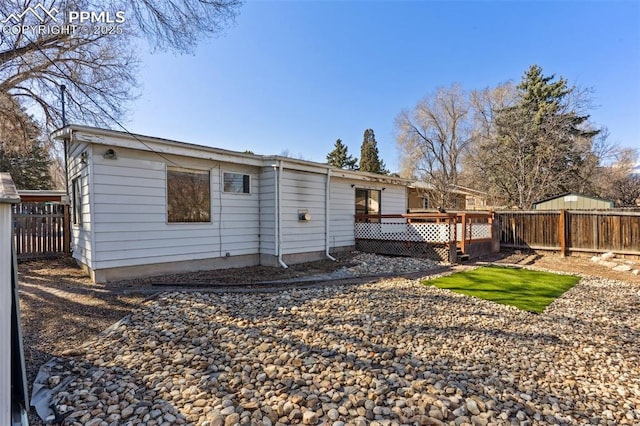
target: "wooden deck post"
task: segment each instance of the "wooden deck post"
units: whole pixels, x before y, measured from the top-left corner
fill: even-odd
[[[446,220],[448,225],[450,229],[453,228],[453,235],[450,235],[449,248],[449,262],[453,264],[457,262],[457,215],[453,214],[449,214],[448,218]]]
[[[501,239],[500,230],[500,225],[499,218],[497,218],[494,211],[491,211],[488,221],[491,227],[491,238],[492,240],[491,245],[491,249],[492,253],[500,253],[500,243]]]
[[[461,244],[461,248],[462,254],[466,254],[467,250],[466,249],[467,233],[467,229],[466,225],[467,217],[466,213],[461,214],[462,229]]]
[[[558,224],[559,228],[558,230],[560,243],[560,253],[561,257],[566,257],[567,250],[566,244],[567,240],[566,217],[566,212],[563,208],[560,212],[559,220]]]

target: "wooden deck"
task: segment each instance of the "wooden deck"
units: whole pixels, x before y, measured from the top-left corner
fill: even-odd
[[[454,263],[460,259],[475,257],[489,253],[495,248],[493,236],[493,214],[488,212],[459,213],[412,213],[397,215],[356,215],[355,232],[356,248],[363,251],[389,255],[420,257],[426,257],[436,260]]]

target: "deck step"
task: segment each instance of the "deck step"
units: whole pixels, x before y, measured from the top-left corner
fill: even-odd
[[[457,261],[461,262],[462,261],[466,261],[470,259],[470,255],[468,254],[463,254],[462,250],[459,248],[457,248],[456,255]]]

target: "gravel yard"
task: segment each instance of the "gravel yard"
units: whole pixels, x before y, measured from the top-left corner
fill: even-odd
[[[89,339],[79,355],[60,360],[53,370],[52,385],[71,375],[78,376],[53,397],[59,410],[68,414],[67,424],[87,425],[134,424],[260,425],[281,424],[375,425],[398,424],[640,424],[640,288],[636,285],[600,278],[586,278],[538,315],[422,285],[414,281],[399,278],[358,285],[321,287],[264,293],[167,293],[147,302],[105,336]]]

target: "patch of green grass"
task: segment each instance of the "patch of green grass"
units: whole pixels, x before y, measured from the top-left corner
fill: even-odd
[[[541,313],[554,300],[579,282],[580,277],[569,275],[562,275],[525,269],[488,266],[468,271],[456,273],[452,275],[431,280],[423,281],[424,284],[446,289],[470,296],[480,298],[502,304],[514,306],[526,311]]]

